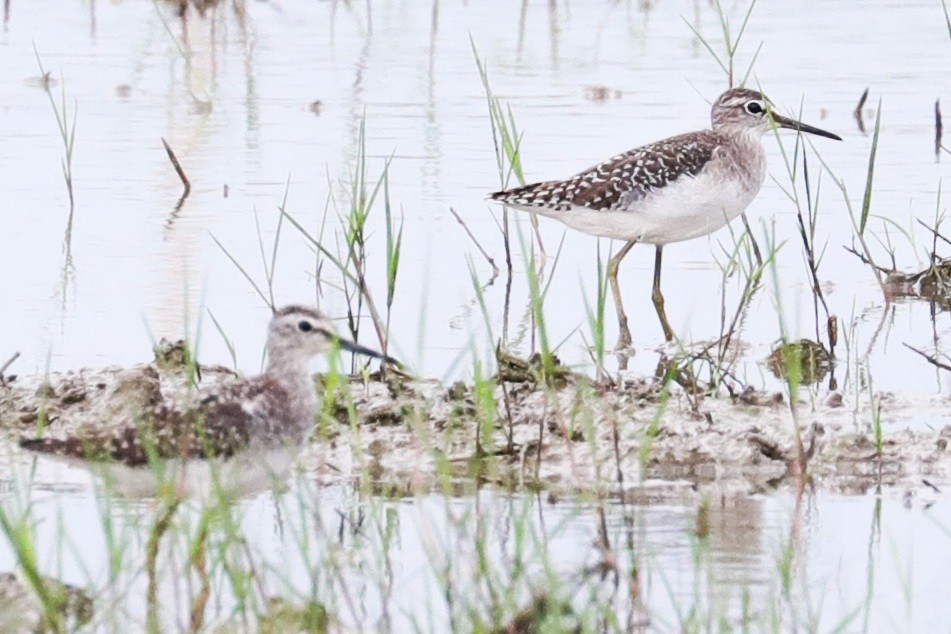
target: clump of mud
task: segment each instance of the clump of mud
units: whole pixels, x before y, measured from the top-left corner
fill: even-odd
[[[235,618],[210,628],[215,634],[254,632],[260,634],[280,634],[286,632],[322,632],[337,631],[339,625],[323,605],[315,601],[311,601],[295,604],[278,597],[270,597],[264,612],[256,618],[256,622],[250,623],[244,618]]]
[[[184,17],[188,14],[189,10],[193,10],[197,12],[200,17],[204,17],[209,10],[217,8],[220,0],[163,0],[164,4],[173,7],[179,17]]]
[[[749,389],[733,398],[689,396],[675,386],[663,387],[656,379],[623,375],[611,384],[597,384],[551,360],[505,358],[495,380],[476,385],[459,382],[449,385],[392,372],[331,379],[318,376],[316,382],[325,404],[311,444],[299,462],[321,482],[360,482],[380,494],[405,495],[440,487],[471,487],[473,482],[489,482],[505,487],[549,490],[550,494],[589,492],[656,499],[693,492],[710,485],[739,492],[760,492],[789,481],[794,466],[806,461],[806,471],[814,486],[860,492],[882,484],[914,486],[946,482],[951,471],[951,410],[945,397],[905,399],[884,393],[874,396],[884,429],[880,439],[872,432],[869,394],[860,394],[856,402],[841,394],[804,390],[794,409],[781,393],[765,393]],[[234,375],[220,366],[201,366],[199,374],[175,343],[157,349],[155,361],[128,368],[107,368],[18,378],[0,386],[0,425],[14,439],[35,434],[37,426],[57,427],[62,434],[79,425],[113,425],[135,419],[137,412],[183,398],[199,379],[202,385]]]
[[[936,257],[934,262],[926,269],[913,273],[905,273],[898,271],[887,271],[885,282],[887,291],[894,297],[925,300],[930,302],[945,310],[951,310],[951,259]]]
[[[780,342],[775,345],[767,359],[767,366],[776,377],[786,381],[809,385],[821,382],[832,369],[833,359],[823,344],[807,339],[800,339],[793,342]]]
[[[33,589],[12,573],[0,573],[0,632],[23,632],[76,631],[91,620],[93,615],[93,601],[84,591],[48,577],[39,577],[41,588]],[[45,596],[43,601],[37,596],[41,592]]]

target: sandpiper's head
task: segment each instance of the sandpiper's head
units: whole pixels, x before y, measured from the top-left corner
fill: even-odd
[[[772,130],[774,126],[796,130],[841,141],[839,136],[777,113],[772,102],[761,92],[745,88],[733,88],[721,94],[713,104],[711,117],[714,130],[730,133],[750,132],[764,134]]]
[[[375,358],[384,358],[381,354],[340,337],[336,333],[329,319],[314,308],[293,305],[281,308],[275,311],[269,326],[268,339],[268,355],[272,362],[279,359],[285,361],[293,359],[305,361],[319,354],[328,352],[336,347]]]

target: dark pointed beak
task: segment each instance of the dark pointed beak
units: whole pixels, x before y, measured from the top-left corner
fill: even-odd
[[[771,112],[772,119],[778,127],[796,130],[800,132],[812,134],[840,141],[843,140],[839,136],[821,129],[811,126],[791,118],[786,117],[774,112]]]
[[[359,354],[373,358],[382,360],[401,368],[403,365],[397,360],[387,355],[384,355],[376,351],[358,344],[331,334],[330,338],[338,344],[341,349],[357,354]]]

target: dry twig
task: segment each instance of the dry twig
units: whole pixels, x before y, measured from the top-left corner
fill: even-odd
[[[940,100],[936,100],[934,108],[935,116],[935,153],[936,161],[940,159],[940,153],[942,146],[943,126],[942,115],[940,107]]]
[[[492,258],[478,241],[474,235],[457,212],[450,206],[449,211],[463,228],[468,236],[493,269],[493,277],[499,274],[499,269]]]
[[[6,371],[16,360],[20,356],[20,352],[17,351],[5,362],[0,366],[0,383],[5,383],[4,374]]]
[[[857,122],[859,130],[864,134],[866,134],[866,130],[864,122],[863,112],[862,111],[866,102],[869,92],[869,88],[866,88],[861,97],[853,113],[854,118]]]
[[[190,183],[174,152],[164,138],[161,138],[163,145],[174,168],[182,182],[184,189],[183,194],[180,200],[179,206],[184,199],[189,195],[191,187]]]
[[[940,361],[935,357],[938,355],[931,355],[904,342],[903,345],[921,356],[930,363],[938,368],[951,371],[951,365]]]

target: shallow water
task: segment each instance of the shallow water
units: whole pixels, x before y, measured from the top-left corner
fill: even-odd
[[[492,271],[449,212],[454,207],[497,263],[505,262],[496,209],[483,200],[499,183],[485,101],[468,34],[484,57],[493,89],[511,107],[520,130],[527,178],[563,177],[631,146],[708,124],[708,103],[726,86],[726,77],[684,21],[716,45],[721,39],[717,14],[704,3],[472,3],[376,3],[369,19],[362,8],[329,1],[308,6],[251,3],[243,23],[229,9],[187,24],[188,64],[183,56],[182,27],[174,16],[146,2],[57,6],[55,23],[39,8],[13,4],[0,42],[4,89],[0,99],[4,203],[0,253],[4,292],[13,307],[0,315],[0,351],[24,353],[13,369],[22,373],[144,360],[151,337],[180,336],[201,318],[201,359],[227,361],[230,354],[203,309],[213,312],[237,351],[239,367],[252,372],[259,364],[267,308],[211,236],[264,286],[254,215],[257,209],[269,252],[286,187],[288,211],[317,235],[329,193],[345,205],[344,192],[364,112],[372,179],[392,154],[390,195],[406,222],[391,330],[397,350],[426,375],[470,374],[470,343],[487,340],[467,262],[484,283]],[[862,4],[818,1],[799,6],[756,7],[736,63],[743,73],[761,41],[754,77],[781,107],[846,138],[842,143],[814,138],[815,147],[860,208],[870,143],[851,116],[859,95],[870,86],[869,109],[884,101],[881,132],[872,211],[915,233],[914,246],[892,225],[889,232],[900,268],[920,269],[930,238],[913,218],[933,223],[938,182],[949,168],[932,156],[934,99],[951,67],[951,45],[939,11],[929,2]],[[853,234],[841,195],[812,155],[813,186],[819,186],[818,245],[825,245],[819,275],[845,336],[856,323],[852,350],[865,352],[881,319],[882,296],[871,272],[846,250]],[[591,340],[585,308],[596,287],[596,240],[541,220],[551,282],[546,314],[549,337],[567,361],[590,366],[583,339]],[[719,334],[722,250],[730,235],[725,229],[710,237],[667,247],[664,286],[671,323],[689,339],[711,339]],[[940,389],[940,378],[902,342],[926,348],[947,333],[947,319],[939,313],[932,328],[927,303],[896,304],[868,360],[879,389],[928,392]],[[759,241],[768,227],[784,245],[776,262],[786,333],[815,338],[812,302],[792,204],[771,180],[748,211]],[[620,275],[639,355],[634,369],[652,371],[660,332],[649,298],[653,249],[641,246],[626,259]],[[315,256],[294,230],[284,227],[273,289],[277,303],[313,301]],[[61,173],[62,144],[39,74],[33,44],[76,116],[75,211],[68,236],[69,205]],[[781,335],[769,279],[751,309],[742,338],[753,346],[742,374],[760,384],[767,347]],[[513,237],[514,283],[508,336],[525,352],[531,347],[523,325],[529,294],[517,237]],[[385,296],[382,209],[370,218],[370,282],[379,304]],[[494,338],[504,331],[505,273],[484,292]],[[167,138],[194,184],[192,194],[174,215],[181,187],[160,144]],[[320,301],[329,313],[345,315],[343,294],[325,284]],[[767,138],[773,178],[788,188],[780,149]],[[599,103],[586,97],[593,85],[617,90],[620,96]],[[727,283],[728,308],[736,305],[740,284]],[[615,340],[613,311],[608,309],[608,342]],[[884,241],[883,223],[873,218],[869,227]],[[327,262],[322,272],[329,283],[340,283]],[[863,33],[863,38],[836,38],[842,29]],[[562,237],[565,244],[552,273],[552,262]],[[318,116],[308,106],[316,100],[323,102]],[[729,13],[738,25],[745,7]],[[834,56],[822,43],[836,40]],[[795,137],[783,137],[790,153]]]
[[[12,2],[0,36],[0,272],[0,364],[17,349],[22,354],[10,371],[22,374],[148,360],[151,340],[200,331],[200,360],[230,364],[229,348],[207,316],[212,313],[236,349],[237,367],[249,373],[259,368],[268,308],[213,237],[263,286],[264,279],[255,213],[269,254],[286,191],[288,212],[318,235],[330,195],[342,210],[364,115],[372,178],[392,155],[388,193],[406,224],[391,328],[395,351],[424,375],[469,377],[475,355],[485,359],[504,331],[518,351],[529,353],[527,264],[516,236],[509,322],[505,325],[506,272],[483,291],[492,335],[488,334],[467,262],[484,284],[492,271],[448,210],[454,208],[499,265],[506,259],[496,209],[483,200],[499,183],[486,104],[469,37],[484,60],[494,92],[510,107],[523,136],[522,158],[529,181],[564,177],[627,148],[708,124],[708,103],[727,86],[725,75],[686,23],[723,50],[719,19],[707,2],[378,2],[369,16],[363,3],[249,3],[245,21],[226,8],[184,27],[170,11],[147,2]],[[624,513],[636,518],[632,551],[644,568],[645,603],[658,630],[681,629],[683,611],[698,603],[736,623],[744,587],[767,609],[793,610],[801,621],[813,609],[824,631],[860,608],[849,628],[863,624],[866,604],[870,629],[932,630],[951,621],[943,593],[951,520],[942,496],[931,508],[892,489],[879,496],[807,496],[799,513],[787,492],[754,496],[715,515],[706,559],[695,561],[693,505],[666,503],[606,512],[613,544],[626,543]],[[951,71],[951,46],[940,6],[931,1],[865,2],[815,0],[799,3],[761,3],[753,10],[736,62],[742,75],[761,42],[753,77],[782,109],[843,136],[844,142],[812,140],[822,159],[846,185],[854,208],[860,208],[872,138],[858,130],[852,112],[864,88],[870,87],[868,129],[882,99],[882,129],[874,180],[870,244],[883,263],[889,260],[879,241],[891,240],[899,268],[916,271],[925,265],[932,238],[914,219],[934,224],[938,186],[950,163],[933,159],[934,105]],[[828,172],[821,179],[817,243],[824,246],[819,273],[832,312],[842,318],[839,375],[851,389],[865,389],[855,359],[874,376],[874,389],[913,394],[946,392],[945,379],[902,344],[930,350],[949,335],[948,315],[918,301],[885,306],[871,271],[845,250],[854,233],[841,195]],[[497,541],[511,529],[505,514],[514,506],[539,523],[554,565],[574,574],[596,561],[594,505],[488,493],[461,499],[367,500],[337,489],[321,489],[322,539],[330,540],[337,507],[349,512],[363,504],[399,518],[391,622],[439,630],[448,614],[424,546],[427,526],[441,536],[451,532],[448,516],[478,508],[498,521]],[[780,148],[767,137],[772,177],[747,212],[760,244],[768,232],[781,244],[775,271],[754,300],[741,338],[751,346],[738,373],[755,385],[773,386],[761,361],[779,335],[815,337],[812,299]],[[598,241],[542,218],[539,228],[548,253],[546,323],[561,358],[590,372],[586,302],[594,303]],[[664,288],[671,322],[686,339],[705,340],[719,335],[722,249],[731,236],[725,231],[665,249]],[[95,498],[85,485],[74,492],[36,493],[45,569],[70,581],[104,580],[106,562]],[[652,373],[661,336],[649,299],[653,253],[638,246],[620,269],[635,342],[634,371]],[[306,596],[305,562],[275,527],[274,503],[263,497],[240,507],[255,555],[272,562],[291,560],[285,577]],[[316,301],[315,255],[295,230],[283,225],[273,289],[277,303]],[[63,147],[35,55],[53,77],[52,95],[76,115],[73,214],[62,178]],[[379,302],[385,294],[383,213],[377,208],[370,219],[370,285]],[[793,540],[798,554],[792,604],[775,587],[782,545]],[[325,261],[319,302],[333,316],[347,313],[338,278]],[[386,601],[371,589],[364,604],[340,615],[346,623],[379,624]],[[192,193],[176,213],[181,186],[162,147],[162,137],[174,148],[193,185]],[[62,561],[54,554],[53,530],[62,516],[71,538]],[[736,303],[741,284],[733,279],[725,287],[728,310]],[[120,618],[139,618],[141,605],[121,601]],[[0,546],[0,571],[14,566],[11,550]],[[821,161],[810,153],[809,169],[817,186]],[[433,623],[411,616],[434,605]],[[608,343],[615,338],[613,311],[608,306]],[[746,5],[737,4],[729,14],[738,25]],[[609,89],[603,102],[589,97],[600,85]],[[372,328],[365,322],[360,339],[373,343]],[[528,218],[514,215],[529,242]],[[117,509],[119,521],[142,510]],[[326,236],[337,227],[332,205]],[[789,153],[795,137],[782,137]]]
[[[951,622],[951,609],[944,600],[951,513],[937,494],[891,490],[851,496],[826,493],[807,494],[798,502],[792,493],[712,498],[703,521],[691,495],[665,494],[652,504],[609,502],[604,505],[604,525],[618,574],[599,575],[601,520],[596,504],[484,489],[462,498],[436,495],[397,499],[372,498],[342,487],[316,487],[306,478],[296,478],[283,493],[265,493],[231,507],[234,530],[250,544],[250,558],[213,531],[211,560],[258,572],[262,583],[250,593],[287,597],[290,602],[314,599],[333,610],[338,623],[346,628],[441,631],[472,628],[467,610],[483,611],[488,604],[489,582],[504,592],[503,615],[528,605],[533,588],[557,588],[593,627],[599,622],[592,605],[608,606],[622,628],[649,623],[652,631],[681,631],[723,623],[760,629],[772,622],[813,631],[862,630],[937,631]],[[141,567],[146,536],[157,514],[155,504],[97,498],[88,476],[78,470],[41,463],[36,472],[18,471],[18,483],[31,482],[32,494],[10,490],[2,497],[7,510],[31,503],[42,568],[68,582],[92,588],[99,607],[93,627],[108,628],[144,621],[147,578]],[[199,516],[195,505],[181,508],[159,552],[159,592],[163,623],[184,626],[188,606],[197,594],[198,577],[183,575],[186,544],[194,544]],[[224,623],[239,603],[220,563],[209,567],[215,586],[206,624]],[[110,582],[108,552],[127,563]],[[0,570],[16,565],[11,552],[0,548]],[[780,570],[792,552],[788,578]],[[482,552],[488,557],[488,569],[479,560]]]

